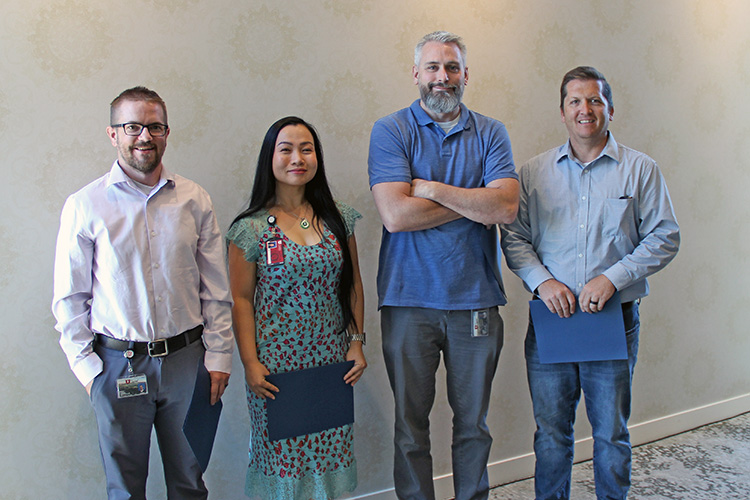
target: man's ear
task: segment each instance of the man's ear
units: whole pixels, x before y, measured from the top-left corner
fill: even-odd
[[[113,146],[117,147],[117,132],[116,128],[109,126],[107,128],[107,135],[108,135]]]

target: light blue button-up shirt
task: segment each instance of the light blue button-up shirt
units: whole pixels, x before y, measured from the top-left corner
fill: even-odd
[[[544,153],[530,160],[519,169],[521,189],[518,217],[514,223],[502,226],[502,246],[509,268],[523,280],[527,290],[534,292],[541,283],[552,278],[564,283],[577,297],[588,281],[602,274],[610,280],[619,292],[622,303],[648,295],[647,277],[666,266],[676,255],[680,243],[679,230],[665,181],[655,161],[646,155],[618,144],[610,132],[608,142],[599,156],[586,166],[574,157],[569,143]]]

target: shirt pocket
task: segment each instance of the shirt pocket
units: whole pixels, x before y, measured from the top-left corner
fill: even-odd
[[[635,200],[631,198],[622,199],[613,199],[606,199],[603,207],[602,228],[602,233],[606,236],[616,239],[621,238],[627,238],[632,239],[637,233],[637,226],[635,218]]]

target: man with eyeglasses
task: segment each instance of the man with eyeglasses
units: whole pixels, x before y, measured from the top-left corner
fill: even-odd
[[[199,375],[210,380],[210,405],[219,401],[228,383],[232,359],[231,301],[223,254],[223,242],[209,196],[198,184],[166,170],[162,162],[169,132],[165,102],[155,92],[140,86],[122,92],[111,104],[108,134],[118,156],[108,173],[70,196],[63,207],[55,259],[53,311],[61,337],[60,344],[74,373],[89,394],[96,418],[109,499],[145,499],[151,431],[156,429],[169,499],[207,499],[200,466],[182,428]]]

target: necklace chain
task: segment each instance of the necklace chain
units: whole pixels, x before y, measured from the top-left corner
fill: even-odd
[[[287,211],[283,206],[279,204],[278,206],[283,212],[299,221],[299,225],[304,231],[310,227],[310,223],[304,215],[301,217],[293,212]],[[307,205],[305,205],[303,209],[303,215],[306,211]]]

